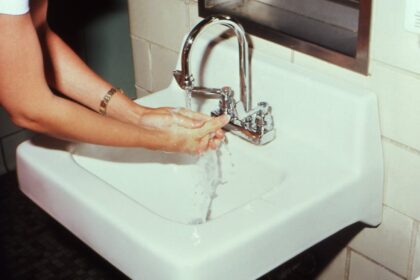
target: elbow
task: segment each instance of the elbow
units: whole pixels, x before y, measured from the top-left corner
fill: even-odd
[[[13,123],[18,126],[22,128],[23,128],[37,132],[44,132],[42,128],[42,121],[40,117],[37,113],[30,110],[20,109],[16,110],[13,110],[8,113],[10,113],[10,117]]]

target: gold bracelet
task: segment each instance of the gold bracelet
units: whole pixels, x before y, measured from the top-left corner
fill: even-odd
[[[99,114],[104,115],[105,117],[106,113],[108,104],[114,94],[118,92],[123,93],[123,90],[119,88],[115,88],[113,87],[107,92],[101,101],[100,104],[99,110]]]

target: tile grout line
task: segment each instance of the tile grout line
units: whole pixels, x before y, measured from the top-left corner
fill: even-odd
[[[291,49],[290,60],[291,63],[294,64],[295,64],[295,50]]]
[[[179,53],[179,49],[175,50],[167,46],[165,46],[161,44],[156,42],[131,33],[130,35],[131,39],[133,39],[145,41],[150,44],[152,44],[158,46],[167,50],[170,51],[174,52],[178,54]],[[182,43],[181,44],[182,46]]]
[[[190,8],[190,1],[186,0],[184,2],[186,9],[186,14],[187,20],[188,30],[190,31],[192,28],[191,23]]]
[[[394,145],[407,151],[417,155],[420,156],[420,150],[419,150],[408,145],[395,140],[383,135],[382,134],[382,139],[389,143],[394,144]]]
[[[148,95],[155,93],[145,89],[139,85],[135,84],[135,86],[134,86],[136,90],[136,96],[133,100],[143,97],[147,95]],[[137,90],[141,90],[145,92],[147,94],[143,96],[137,96]]]
[[[394,71],[400,72],[400,74],[408,75],[409,76],[416,79],[420,79],[420,73],[416,72],[403,68],[399,66],[390,64],[378,59],[373,58],[372,61],[375,61],[373,62],[378,63],[387,68]]]
[[[420,222],[417,218],[413,217],[406,213],[402,212],[402,211],[397,209],[392,206],[389,205],[385,203],[383,203],[383,207],[386,207],[398,213],[399,214],[404,216],[417,222]]]
[[[155,84],[154,80],[153,71],[154,65],[152,53],[152,43],[149,41],[147,41],[147,54],[149,63],[150,79],[150,85],[151,91],[154,91],[154,84]]]
[[[402,279],[406,279],[408,278],[392,270],[384,265],[369,257],[359,251],[356,250],[352,248],[350,250],[355,253],[361,256],[371,262],[384,269],[390,273]]]
[[[412,279],[413,275],[414,261],[415,260],[417,236],[418,232],[419,224],[416,220],[414,220],[413,225],[411,241],[411,244],[409,252],[409,261],[407,269],[407,275],[408,275],[407,279]]]
[[[344,274],[344,278],[345,280],[349,280],[350,278],[350,273],[351,257],[351,248],[347,246],[346,251],[345,269]]]
[[[19,128],[18,130],[10,133],[5,134],[2,136],[0,138],[1,139],[7,138],[14,135],[19,133],[23,131],[24,130],[26,129],[22,128]]]

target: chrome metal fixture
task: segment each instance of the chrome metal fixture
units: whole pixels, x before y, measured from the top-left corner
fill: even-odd
[[[208,17],[196,25],[189,34],[185,42],[182,50],[181,65],[181,70],[174,71],[174,76],[179,86],[188,93],[218,95],[220,99],[218,108],[211,113],[215,116],[223,114],[228,114],[231,118],[230,123],[224,128],[235,134],[255,144],[263,145],[271,141],[275,138],[273,118],[271,114],[271,107],[265,102],[260,102],[254,109],[252,106],[252,98],[250,86],[249,65],[249,48],[245,31],[239,22],[228,16],[219,15]],[[238,40],[239,54],[240,90],[241,92],[240,101],[235,100],[233,90],[229,87],[225,87],[221,89],[215,88],[195,87],[193,75],[190,70],[190,53],[196,37],[206,28],[217,24],[222,25],[234,31]]]

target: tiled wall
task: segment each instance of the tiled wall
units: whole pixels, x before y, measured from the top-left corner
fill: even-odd
[[[27,139],[33,134],[28,131],[22,129],[14,125],[10,120],[6,112],[0,107],[0,175],[5,173],[16,168],[15,151],[18,144]]]
[[[255,49],[254,53],[267,53],[275,59],[284,59],[347,81],[364,86],[378,95],[385,161],[385,177],[384,215],[382,224],[377,228],[367,228],[360,233],[342,250],[325,270],[319,279],[350,279],[354,280],[375,279],[413,279],[420,274],[420,81],[420,36],[403,30],[405,0],[374,0],[371,48],[370,75],[366,77],[321,61],[311,57],[253,37]],[[196,1],[182,0],[129,0],[131,27],[131,36],[133,41],[137,95],[141,96],[164,88],[169,84],[184,34],[199,20]]]
[[[102,7],[95,13],[95,9],[89,9],[89,13],[78,13],[84,7],[88,4],[82,0],[77,0],[66,3],[59,0],[51,0],[49,10],[50,15],[49,20],[51,25],[82,57],[97,73],[114,84],[124,89],[128,96],[135,97],[133,65],[131,43],[128,35],[129,31],[127,1],[115,0],[109,0],[105,3],[101,0],[91,0],[90,5]],[[17,145],[30,137],[33,133],[21,129],[13,125],[4,109],[0,108],[0,175],[16,168],[15,152]],[[78,14],[78,21],[74,22],[74,13]]]

